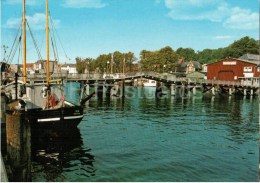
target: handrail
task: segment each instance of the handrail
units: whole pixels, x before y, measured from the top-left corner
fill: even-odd
[[[81,74],[67,74],[62,73],[61,75],[57,73],[53,73],[51,76],[52,80],[61,79],[61,78],[69,80],[102,80],[117,79],[119,80],[124,79],[145,78],[149,79],[149,78],[153,77],[154,80],[158,80],[168,82],[185,82],[189,84],[193,84],[221,85],[234,86],[255,87],[259,87],[259,82],[260,81],[255,78],[252,80],[231,81],[215,80],[210,80],[202,78],[198,79],[198,78],[177,77],[171,74],[162,74],[150,71],[147,71],[143,72],[131,72],[123,74],[122,73],[106,74],[93,73]],[[46,75],[44,74],[32,74],[27,76],[28,79],[46,79]]]

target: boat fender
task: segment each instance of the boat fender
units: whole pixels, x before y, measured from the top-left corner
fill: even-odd
[[[43,87],[41,91],[42,97],[45,98],[47,97],[47,87]]]
[[[26,95],[26,89],[25,85],[21,85],[20,88],[20,92],[19,96],[22,97],[25,93]]]

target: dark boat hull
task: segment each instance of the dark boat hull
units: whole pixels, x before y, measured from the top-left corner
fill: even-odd
[[[61,128],[59,129],[66,128],[70,128],[77,127],[83,118],[83,108],[80,106],[72,106],[70,107],[63,107],[56,109],[42,110],[44,109],[32,109],[28,110],[28,117],[32,128]]]

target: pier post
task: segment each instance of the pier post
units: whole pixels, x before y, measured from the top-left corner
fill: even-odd
[[[192,90],[193,90],[193,95],[196,95],[196,86],[194,86]]]
[[[155,96],[156,98],[160,98],[162,95],[162,87],[160,82],[158,81],[157,80],[156,85]]]
[[[253,96],[254,92],[252,88],[250,91],[250,95]]]
[[[170,90],[171,95],[174,96],[176,95],[176,88],[175,84],[172,84]]]
[[[100,81],[96,84],[98,84],[97,87],[97,95],[98,99],[102,99],[103,97],[103,83],[104,82]]]
[[[229,88],[229,95],[231,96],[233,92],[232,88]]]
[[[113,88],[112,86],[111,95],[114,96],[118,96],[119,94],[119,86],[117,82],[115,82]]]
[[[12,181],[17,181],[26,182],[31,181],[31,130],[27,112],[24,108],[16,109],[18,105],[19,107],[18,101],[15,101],[9,104],[8,103],[8,108],[6,116],[6,125],[7,147],[7,156],[10,163],[12,175]]]
[[[212,89],[212,95],[215,96],[215,87],[212,87],[211,91]]]
[[[122,85],[121,88],[122,86],[121,92],[122,90],[122,98],[126,97],[125,96],[125,80],[122,80]]]
[[[247,94],[247,89],[244,89],[244,96],[248,95]]]
[[[111,89],[112,87],[108,84],[106,87],[106,96],[108,99],[111,95]]]
[[[90,93],[90,88],[89,84],[86,84],[85,87],[85,91],[86,95],[89,95]]]
[[[184,84],[183,83],[180,89],[181,94],[180,92],[181,97],[186,97],[187,93],[188,93],[187,86]]]

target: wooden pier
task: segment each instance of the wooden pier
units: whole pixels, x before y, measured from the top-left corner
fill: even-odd
[[[90,86],[98,86],[99,90],[104,86],[110,89],[113,87],[117,87],[118,83],[125,84],[125,82],[133,82],[137,79],[150,79],[159,82],[163,83],[164,86],[168,87],[172,94],[176,93],[174,90],[181,87],[186,87],[187,90],[192,90],[195,94],[197,88],[202,88],[204,93],[211,91],[214,96],[216,92],[227,93],[230,95],[234,94],[247,95],[258,95],[259,87],[259,80],[245,81],[244,80],[230,81],[212,80],[191,78],[181,77],[176,77],[176,75],[167,73],[145,72],[134,72],[122,74],[123,73],[105,75],[107,74],[67,74],[63,75],[57,74],[52,74],[51,77],[52,80],[56,80],[61,77],[63,81],[70,82],[79,82],[83,84],[81,85],[87,84]],[[32,75],[27,78],[31,83],[44,82],[45,80],[44,75]]]

